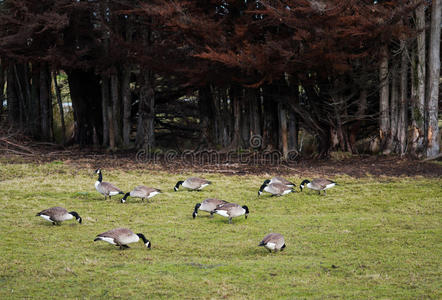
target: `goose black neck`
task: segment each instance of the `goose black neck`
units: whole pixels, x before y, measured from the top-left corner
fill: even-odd
[[[263,183],[260,188],[259,191],[260,192],[262,193],[264,189],[267,185],[266,183]]]
[[[82,219],[78,214],[77,212],[73,211],[68,213],[75,217],[77,221],[81,224],[82,223]]]
[[[198,203],[195,205],[194,211],[192,215],[195,220],[196,215],[197,217],[198,210],[201,205],[202,204]]]
[[[98,174],[98,180],[101,184],[102,180],[102,174],[100,171]]]
[[[178,190],[180,185],[183,185],[181,184],[185,181],[178,181],[175,186],[174,189],[176,192]]]
[[[249,210],[247,206],[245,205],[241,207],[244,209],[245,209],[245,213],[248,214],[249,214]]]
[[[145,236],[141,233],[137,233],[137,236],[142,239],[144,243],[147,243],[148,241]]]
[[[130,197],[130,192],[127,192],[121,200],[126,200],[129,195]]]
[[[300,185],[304,185],[310,183],[310,181],[306,179],[307,180],[303,180]]]

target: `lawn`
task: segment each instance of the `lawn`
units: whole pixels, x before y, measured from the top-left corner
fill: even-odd
[[[94,184],[97,178],[92,169],[75,167],[61,162],[9,164],[4,162],[0,164],[0,254],[0,299],[23,298],[222,298],[246,299],[293,298],[325,298],[440,299],[442,295],[442,231],[441,180],[436,178],[412,177],[373,177],[355,178],[347,176],[332,177],[340,184],[323,196],[309,190],[281,197],[257,196],[257,192],[265,176],[248,175],[238,176],[197,173],[177,174],[151,170],[103,169],[103,180],[111,182],[126,191],[139,184],[160,188],[164,193],[152,198],[152,203],[142,203],[140,199],[130,198],[124,205],[119,202],[120,196],[107,200],[95,191]],[[248,206],[250,210],[249,218],[238,217],[229,225],[226,218],[217,215],[212,219],[202,210],[195,220],[191,215],[195,204],[209,197],[215,197]],[[144,234],[153,243],[150,251],[140,241],[124,251],[104,242],[93,242],[95,235],[116,227],[125,227]],[[56,227],[34,214],[51,206],[62,206],[78,212],[83,219],[82,225],[72,220]],[[172,191],[176,181],[196,174],[210,180],[214,183],[201,192]],[[270,253],[257,244],[271,231],[284,234],[287,247],[282,253]],[[286,177],[299,184],[303,177],[295,175]]]

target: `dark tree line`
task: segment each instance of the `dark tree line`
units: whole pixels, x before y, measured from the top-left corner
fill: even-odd
[[[307,132],[315,138],[318,156],[326,158],[333,149],[358,153],[358,141],[371,138],[371,151],[433,157],[439,154],[439,135],[438,127],[440,68],[440,1],[340,1],[336,0],[270,1],[140,1],[0,0],[0,110],[7,112],[9,125],[43,141],[53,141],[54,110],[59,110],[64,132],[63,109],[56,74],[66,72],[74,115],[73,136],[61,142],[117,148],[179,147],[183,145],[204,148],[238,149],[250,147],[251,137],[262,136],[261,149],[279,149],[286,155],[291,150],[301,149],[299,132]]]

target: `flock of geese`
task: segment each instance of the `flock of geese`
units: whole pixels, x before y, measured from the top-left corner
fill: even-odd
[[[227,218],[230,224],[233,218],[244,215],[246,219],[249,213],[249,208],[245,205],[241,206],[237,204],[214,198],[208,198],[201,202],[196,204],[193,211],[192,216],[195,220],[199,210],[209,212],[212,218],[215,213]],[[100,168],[94,172],[98,175],[98,179],[95,183],[95,189],[107,199],[120,194],[124,195],[120,202],[125,203],[128,197],[142,198],[142,200],[151,198],[161,193],[160,189],[153,188],[142,185],[135,187],[132,191],[125,193],[120,189],[111,183],[102,181],[103,177]],[[141,239],[147,248],[151,249],[151,242],[141,233],[135,233],[126,228],[116,228],[97,235],[94,241],[103,241],[119,247],[125,249],[129,248],[128,244],[137,242]],[[258,197],[264,192],[270,193],[273,196],[282,196],[295,191],[296,184],[281,177],[275,177],[264,181],[258,192]],[[81,225],[82,219],[77,212],[73,211],[69,212],[63,207],[54,207],[44,210],[36,214],[55,225],[61,225],[61,222],[75,218]],[[278,233],[270,233],[264,237],[258,246],[264,246],[270,252],[282,251],[286,247],[284,237]],[[322,190],[326,196],[326,190],[335,186],[337,183],[327,179],[318,178],[311,181],[304,179],[300,185],[301,192],[305,187],[317,191],[319,195]],[[178,191],[181,185],[189,190],[195,190],[199,191],[212,183],[204,178],[192,177],[182,181],[178,181],[174,188],[174,192]]]

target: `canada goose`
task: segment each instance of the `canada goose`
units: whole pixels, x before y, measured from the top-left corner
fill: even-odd
[[[106,199],[108,195],[110,200],[112,196],[120,194],[124,194],[121,190],[111,183],[106,182],[102,182],[102,174],[100,169],[98,169],[94,172],[98,175],[98,179],[95,183],[95,187],[97,191],[103,195],[104,195],[106,201]]]
[[[202,202],[195,205],[194,211],[192,215],[194,219],[196,217],[198,213],[198,209],[205,211],[210,213],[211,217],[213,217],[214,211],[218,205],[225,204],[229,202],[222,200],[213,198],[210,198],[206,199]]]
[[[262,185],[259,190],[258,192],[258,196],[260,196],[261,195],[263,191],[270,193],[273,196],[278,196],[285,195],[292,192],[296,192],[293,188],[288,186],[281,183],[270,183],[270,180],[266,180]]]
[[[142,185],[136,187],[130,192],[126,193],[122,199],[121,198],[121,203],[125,203],[128,196],[132,197],[141,198],[143,202],[145,198],[149,199],[149,198],[153,197],[158,194],[161,193],[161,190],[154,188],[147,187]]]
[[[286,247],[285,243],[284,238],[281,234],[277,233],[271,233],[267,235],[263,238],[263,239],[258,246],[263,246],[269,250],[270,253],[273,249],[276,253],[278,250],[281,251]]]
[[[222,216],[229,218],[229,223],[230,225],[233,217],[238,217],[244,215],[245,215],[245,219],[247,219],[249,212],[249,211],[248,207],[244,205],[244,206],[241,207],[240,205],[233,203],[226,203],[218,205],[215,209],[214,212]]]
[[[311,181],[307,180],[302,181],[300,185],[301,192],[303,190],[304,186],[305,186],[310,189],[318,191],[318,194],[320,194],[320,191],[324,191],[324,195],[326,195],[326,189],[328,189],[333,187],[338,184],[337,183],[328,179],[316,178]]]
[[[77,221],[81,224],[82,223],[82,219],[78,214],[78,213],[74,211],[68,212],[65,208],[61,207],[51,207],[53,208],[46,209],[36,214],[36,216],[40,216],[46,220],[52,222],[53,225],[61,225],[61,222],[68,220],[69,220],[75,217]]]
[[[272,179],[269,182],[270,184],[275,183],[280,183],[285,185],[289,187],[294,187],[296,186],[295,183],[291,182],[284,178],[275,176],[277,177],[270,178]],[[268,180],[264,181],[265,182]]]
[[[146,247],[149,249],[151,248],[151,243],[146,238],[143,234],[139,233],[136,234],[130,230],[125,228],[118,228],[99,234],[93,241],[104,241],[109,243],[120,247],[120,249],[124,249],[131,248],[127,244],[138,242],[141,238]]]
[[[196,177],[191,177],[183,181],[178,181],[174,188],[175,191],[179,191],[178,190],[180,186],[181,185],[186,188],[192,190],[200,190],[207,186],[207,185],[211,184],[211,182],[205,179]]]

